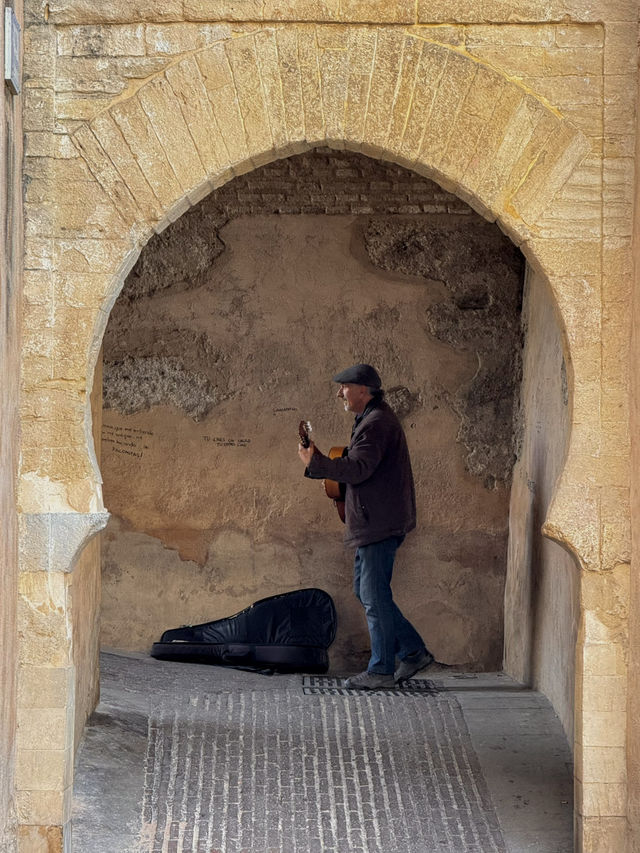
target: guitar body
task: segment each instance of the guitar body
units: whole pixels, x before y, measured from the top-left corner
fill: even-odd
[[[324,482],[325,491],[328,497],[333,500],[340,518],[343,523],[345,523],[345,504],[346,484],[329,479],[325,479]],[[346,455],[348,447],[342,446],[336,446],[331,448],[328,454],[330,459],[341,458]]]

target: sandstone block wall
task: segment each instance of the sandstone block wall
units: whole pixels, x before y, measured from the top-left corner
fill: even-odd
[[[608,690],[612,678],[626,686],[628,581],[630,553],[628,404],[631,258],[638,8],[632,0],[570,0],[498,2],[339,3],[256,4],[253,0],[162,0],[97,6],[84,0],[32,1],[26,5],[25,330],[22,364],[20,501],[23,626],[48,637],[51,654],[45,663],[29,648],[21,657],[21,682],[29,685],[54,672],[63,690],[64,710],[73,709],[69,608],[73,564],[82,545],[105,521],[99,470],[91,438],[89,391],[108,316],[120,288],[145,243],[218,186],[265,163],[321,145],[352,150],[402,165],[436,181],[502,227],[549,284],[562,326],[572,421],[567,454],[544,523],[544,532],[573,554],[581,570],[576,689],[577,816],[579,845],[588,850],[625,849],[627,776],[617,771],[620,745],[626,743],[626,689]],[[18,756],[25,843],[50,836],[65,841],[72,731],[65,716],[65,737],[51,745],[46,783],[35,796],[29,750]],[[606,710],[597,705],[600,694],[610,697]],[[30,692],[26,712],[37,710]]]
[[[0,517],[3,521],[0,542],[0,851],[8,853],[15,850],[16,807],[15,796],[17,697],[18,640],[17,635],[18,520],[17,515],[17,473],[19,454],[19,429],[18,406],[20,359],[20,325],[22,286],[21,262],[22,244],[22,206],[20,173],[22,156],[22,98],[11,91],[5,83],[0,108],[0,184],[2,191],[0,202],[0,231],[3,241],[0,254],[0,413]],[[4,13],[0,25],[0,64],[4,69]],[[22,23],[22,5],[19,1],[14,6],[16,17]]]
[[[633,290],[631,360],[636,364],[640,363],[640,337],[638,333],[640,326],[640,246],[638,236],[640,232],[640,182],[636,167],[635,184],[635,204],[633,262]],[[640,730],[640,621],[631,617],[629,631],[630,660],[628,693],[629,731],[636,732]],[[640,576],[637,570],[640,558],[640,482],[637,477],[632,477],[632,495],[631,512],[633,552],[630,580],[630,611],[636,614],[640,605]],[[631,411],[632,443],[631,466],[633,472],[639,470],[640,460],[640,444],[638,440],[638,425],[640,421],[640,372],[631,369]],[[630,778],[638,778],[640,774],[640,738],[630,736],[628,744],[628,751],[625,757]],[[634,785],[629,788],[628,812],[631,826],[635,828],[640,825],[640,790]],[[632,848],[634,852],[640,849],[640,837],[636,838],[634,832]],[[636,136],[636,164],[640,151],[640,134]],[[636,127],[640,129],[640,115],[636,113]]]

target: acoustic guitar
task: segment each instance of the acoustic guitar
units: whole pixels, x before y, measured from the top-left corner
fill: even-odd
[[[333,501],[342,522],[345,523],[345,504],[346,484],[325,478],[324,482],[325,494]],[[304,448],[308,448],[311,442],[311,436],[312,428],[309,421],[302,420],[299,424],[298,432],[300,443]],[[340,458],[346,455],[348,448],[345,446],[335,446],[330,449],[328,455],[330,459]]]

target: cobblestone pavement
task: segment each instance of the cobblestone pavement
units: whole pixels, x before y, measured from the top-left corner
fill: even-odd
[[[288,850],[312,853],[338,853],[342,851],[424,851],[429,843],[445,853],[473,850],[499,853],[505,849],[492,805],[457,700],[451,695],[395,696],[306,696],[284,691],[266,703],[261,692],[192,697],[181,707],[155,710],[151,717],[142,818],[142,848],[153,853],[280,850],[284,839]]]
[[[522,835],[522,848],[507,844],[514,828],[506,820],[506,841],[500,820],[501,801],[495,804],[465,718],[464,703],[474,705],[470,681],[457,681],[458,690],[447,689],[446,680],[440,681],[441,691],[305,694],[301,676],[264,676],[230,670],[103,655],[103,700],[88,726],[77,760],[74,815],[74,853],[371,853],[508,853],[519,849],[547,853],[567,853],[570,849],[570,809],[564,808],[563,834],[555,834],[545,849],[537,832]],[[502,680],[497,692],[510,686]]]

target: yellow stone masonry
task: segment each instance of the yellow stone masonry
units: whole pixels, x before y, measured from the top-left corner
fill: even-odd
[[[126,4],[105,4],[97,9],[91,0],[54,0],[47,4],[51,21],[56,24],[99,23],[107,24],[134,21],[281,21],[294,22],[313,21],[381,24],[388,23],[438,23],[455,21],[493,24],[519,22],[562,22],[567,19],[581,22],[618,21],[637,21],[637,8],[633,0],[598,0],[588,4],[575,0],[556,0],[542,4],[533,0],[515,0],[508,5],[494,0],[417,0],[390,0],[382,4],[374,0],[298,0],[294,3],[275,0],[135,0]],[[43,12],[44,2],[39,9],[37,3],[32,14],[37,20]]]
[[[567,0],[498,2],[494,0],[296,0],[145,0],[97,4],[91,0],[56,0],[30,3],[26,11],[24,128],[26,133],[25,304],[20,502],[24,518],[19,614],[22,637],[18,755],[20,851],[62,850],[69,820],[74,712],[69,572],[78,549],[104,522],[100,480],[90,440],[91,422],[88,395],[109,310],[145,242],[217,186],[264,163],[320,145],[351,149],[400,164],[438,181],[502,227],[551,286],[564,330],[573,419],[568,457],[543,529],[575,556],[583,571],[576,693],[576,808],[578,816],[577,850],[622,852],[626,811],[627,667],[630,540],[629,493],[628,365],[624,349],[629,336],[638,8],[633,0]],[[73,519],[73,549],[63,550],[68,531],[61,518]]]

